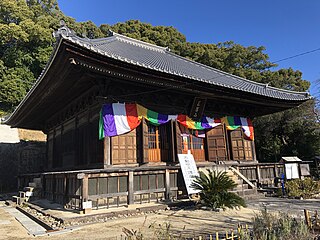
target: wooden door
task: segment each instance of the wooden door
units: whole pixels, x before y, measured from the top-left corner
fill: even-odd
[[[113,165],[122,164],[138,163],[137,162],[137,146],[136,129],[135,129],[130,132],[129,133],[118,136],[111,137],[111,141],[112,155],[111,160]]]
[[[204,144],[205,140],[206,139],[197,137],[191,134],[185,133],[181,133],[181,128],[180,130],[180,134],[181,144],[182,148],[181,151],[183,154],[187,154],[189,149],[192,155],[193,154],[195,161],[205,161],[205,155]]]
[[[229,135],[230,137],[231,145],[232,159],[235,160],[253,160],[253,152],[252,141],[244,139],[243,133],[241,129],[242,128],[239,128],[237,129],[232,131],[231,130]]]
[[[160,133],[159,128],[160,127],[149,124],[148,125],[148,158],[149,162],[160,162],[161,160],[160,138]]]
[[[172,148],[170,145],[171,143],[171,139],[170,135],[171,131],[170,128],[170,124],[164,124],[159,126],[155,126],[151,124],[147,123],[148,129],[148,161],[150,162],[154,162],[169,161],[171,157],[170,156],[170,152]]]
[[[249,140],[243,139],[244,143],[245,159],[248,160],[254,160],[253,153],[253,142]]]
[[[222,124],[212,129],[207,132],[207,136],[208,156],[208,160],[211,161],[223,161],[228,160],[228,155],[226,139],[225,130],[225,126]]]

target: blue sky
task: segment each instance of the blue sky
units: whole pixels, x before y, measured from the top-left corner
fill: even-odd
[[[227,1],[209,0],[170,0],[154,1],[148,0],[58,0],[60,9],[67,15],[72,17],[79,21],[91,20],[98,26],[103,23],[112,24],[132,19],[136,19],[154,25],[173,26],[186,36],[188,42],[214,43],[232,40],[245,46],[265,46],[271,62],[276,61],[315,49],[319,50],[302,56],[279,62],[279,68],[292,68],[303,72],[303,78],[311,82],[311,94],[315,95],[320,92],[320,85],[315,83],[320,78],[320,0],[267,0],[263,1],[255,0],[231,0]]]

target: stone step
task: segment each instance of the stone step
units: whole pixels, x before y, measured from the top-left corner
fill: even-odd
[[[244,181],[242,179],[238,179],[233,181],[235,182],[235,183],[239,185],[244,184]]]
[[[34,187],[29,187],[31,186],[27,187],[24,187],[24,192],[33,192],[34,191]]]
[[[12,196],[12,202],[18,205],[21,205],[24,201],[25,203],[27,198],[25,197],[24,197]]]
[[[240,185],[236,185],[238,186],[234,188],[233,191],[239,191],[249,189],[249,185],[247,184],[242,184]]]
[[[256,195],[258,194],[257,189],[243,189],[245,190],[235,191],[231,191],[229,192],[233,192],[237,194],[242,197],[249,195]]]

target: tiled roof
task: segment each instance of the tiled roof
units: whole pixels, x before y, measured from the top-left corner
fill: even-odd
[[[309,94],[305,92],[297,92],[280,89],[245,79],[213,68],[173,54],[169,49],[134,39],[112,32],[110,37],[97,39],[80,38],[67,28],[63,27],[55,33],[55,37],[61,37],[76,44],[99,54],[128,63],[150,69],[203,82],[218,86],[256,94],[277,99],[296,101],[303,101],[310,98]]]

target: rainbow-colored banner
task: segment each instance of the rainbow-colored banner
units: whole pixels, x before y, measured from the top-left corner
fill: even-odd
[[[223,117],[221,120],[225,125],[228,130],[234,130],[240,127],[242,128],[244,133],[247,139],[254,140],[253,127],[252,123],[250,118],[225,116],[227,117]]]
[[[219,119],[215,119],[203,116],[201,120],[202,121],[195,121],[188,117],[189,116],[179,114],[177,118],[177,121],[184,126],[190,129],[197,130],[203,130],[213,128],[221,124],[221,120]]]
[[[168,115],[155,112],[144,107],[138,104],[116,103],[104,104],[100,112],[99,133],[99,138],[102,139],[107,136],[111,137],[127,133],[138,127],[143,118],[157,126],[164,124],[172,120],[177,120],[180,124],[189,129],[196,130],[204,130],[214,128],[224,122],[228,130],[234,130],[241,126],[246,137],[249,139],[253,140],[253,128],[251,120],[249,118],[239,117],[232,117],[228,116],[221,119],[217,118],[211,118],[203,116],[200,121],[194,121],[186,115],[178,114],[180,115]]]
[[[140,105],[136,104],[137,106],[137,110],[139,118],[144,118],[151,123],[157,126],[162,124],[166,123],[171,120],[176,120],[177,116],[178,115],[171,115],[161,114],[148,109]]]

